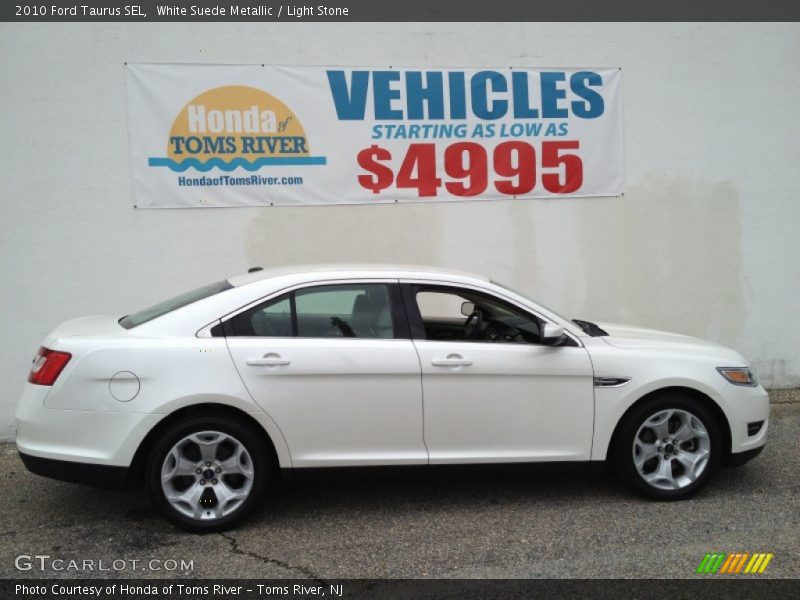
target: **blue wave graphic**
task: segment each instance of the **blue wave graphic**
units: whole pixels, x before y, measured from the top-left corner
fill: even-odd
[[[261,157],[251,161],[240,157],[234,158],[228,161],[215,157],[204,162],[194,158],[187,158],[177,162],[171,158],[153,157],[148,158],[148,165],[152,167],[166,167],[175,172],[183,172],[190,168],[203,172],[207,172],[214,168],[218,168],[224,171],[229,172],[237,168],[242,168],[248,171],[255,171],[264,166],[322,165],[328,164],[325,156],[304,156],[302,157]]]

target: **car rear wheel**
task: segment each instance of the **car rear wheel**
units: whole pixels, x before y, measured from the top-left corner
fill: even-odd
[[[171,427],[163,434],[151,452],[148,464],[148,484],[156,505],[170,520],[187,530],[198,532],[210,532],[231,528],[251,513],[263,498],[270,476],[269,454],[263,436],[247,424],[232,417],[193,417]]]
[[[648,497],[661,500],[677,500],[690,497],[705,485],[719,464],[721,453],[721,437],[718,423],[704,406],[692,398],[677,394],[671,394],[652,399],[634,410],[624,424],[616,444],[615,459],[617,470],[625,481],[632,487]]]

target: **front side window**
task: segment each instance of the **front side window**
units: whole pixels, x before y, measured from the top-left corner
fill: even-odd
[[[389,286],[385,284],[344,284],[309,287],[287,293],[241,313],[226,323],[225,334],[229,336],[340,338],[358,338],[391,339],[395,337],[395,325],[392,312]]]
[[[422,322],[425,340],[521,343],[540,343],[541,324],[540,320],[509,303],[487,294],[467,289],[458,288],[417,286],[413,294]]]

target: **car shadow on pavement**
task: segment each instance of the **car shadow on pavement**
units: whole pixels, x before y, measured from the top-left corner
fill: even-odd
[[[612,474],[487,472],[466,470],[437,474],[360,475],[335,479],[320,477],[309,480],[283,482],[269,493],[265,502],[247,522],[247,526],[274,525],[284,520],[293,521],[311,515],[315,518],[342,517],[357,512],[361,518],[399,511],[440,512],[477,510],[492,505],[508,508],[532,504],[577,506],[620,503],[637,504],[650,502],[625,488]],[[36,487],[36,493],[20,497],[17,513],[47,515],[52,528],[66,528],[98,521],[126,522],[137,528],[157,529],[165,524],[144,489],[117,492],[39,478],[23,473],[13,472],[6,477],[22,479],[14,487]],[[750,491],[762,490],[774,484],[762,470],[748,465],[737,469],[721,469],[700,496],[734,497]]]

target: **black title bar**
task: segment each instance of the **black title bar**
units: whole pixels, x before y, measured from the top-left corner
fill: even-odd
[[[197,1],[175,0],[168,2],[147,1],[129,2],[93,0],[41,0],[32,2],[4,0],[0,4],[0,22],[335,22],[506,22],[517,21],[540,22],[652,22],[687,21],[691,22],[800,21],[800,1],[794,0],[397,0],[393,2],[376,0],[312,0],[308,2],[280,2],[268,0]]]
[[[683,580],[465,580],[350,580],[283,580],[135,579],[54,579],[0,580],[0,597],[6,600],[64,600],[109,600],[143,598],[154,600],[385,600],[478,600],[535,598],[539,600],[581,600],[585,599],[618,600],[630,598],[646,598],[650,600],[706,600],[710,598],[724,598],[728,600],[752,600],[756,598],[796,598],[800,588],[800,580],[771,580],[744,576],[740,578],[719,578],[709,576],[701,579]]]

